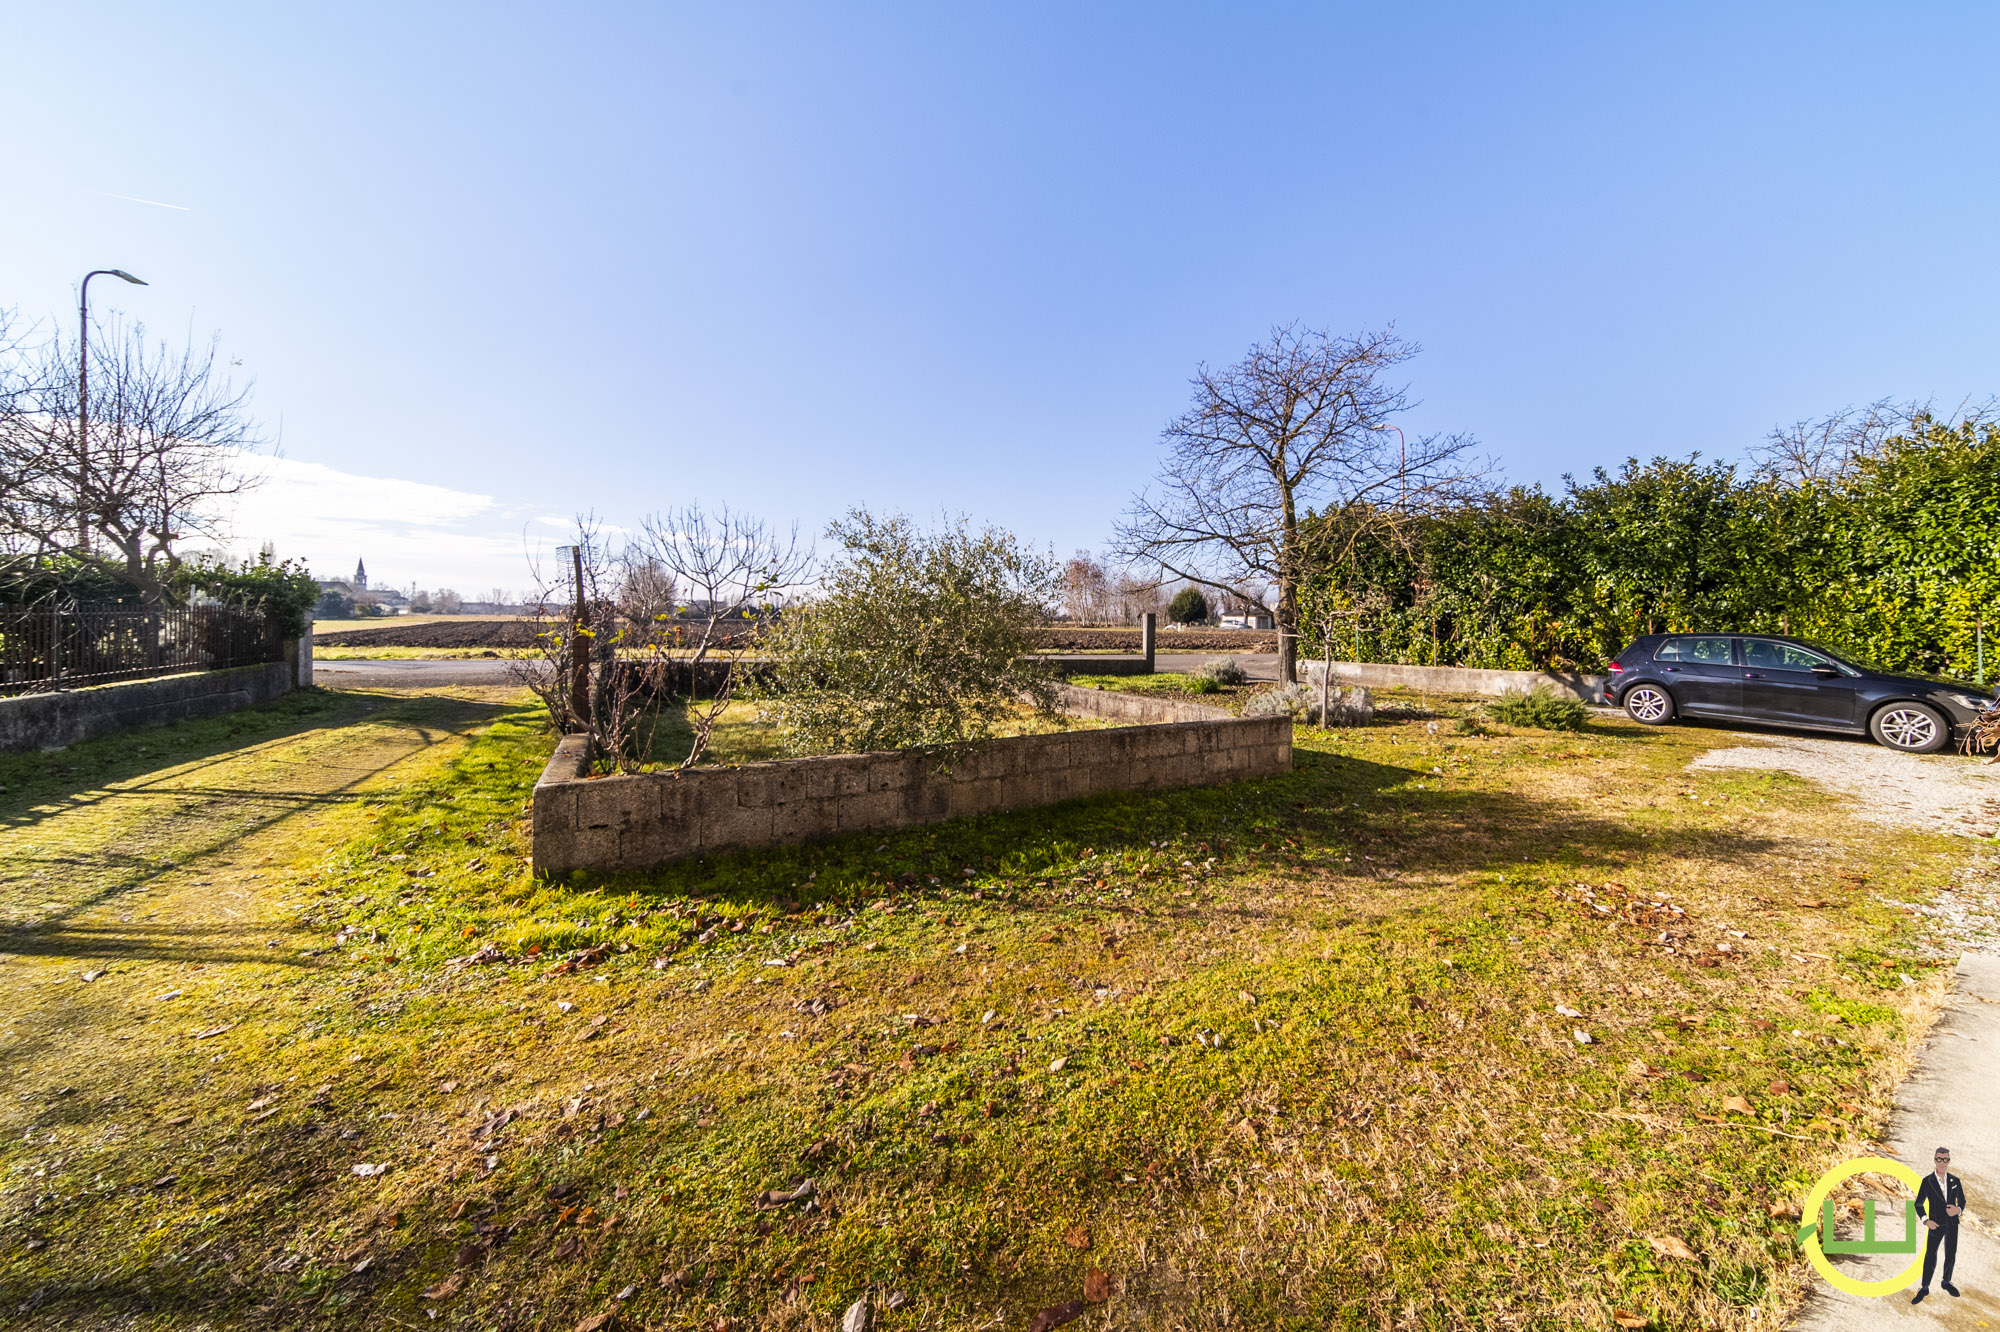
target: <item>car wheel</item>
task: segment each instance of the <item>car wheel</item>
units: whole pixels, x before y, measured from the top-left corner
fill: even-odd
[[[1921,754],[1932,753],[1944,748],[1950,738],[1950,728],[1941,714],[1931,707],[1916,703],[1895,703],[1881,709],[1870,719],[1870,732],[1877,741],[1887,747],[1905,752]]]
[[[1642,683],[1630,689],[1624,697],[1624,708],[1632,719],[1645,725],[1662,725],[1671,721],[1675,714],[1675,705],[1670,695],[1663,687]]]

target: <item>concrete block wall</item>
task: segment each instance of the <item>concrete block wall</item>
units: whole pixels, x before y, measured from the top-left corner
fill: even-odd
[[[542,872],[645,869],[700,855],[814,841],[846,833],[891,831],[971,815],[1034,807],[1107,792],[1179,789],[1284,773],[1292,767],[1292,721],[1283,717],[1224,717],[998,739],[954,757],[947,769],[920,754],[893,752],[832,756],[667,773],[586,778],[582,736],[564,738],[533,794],[533,863]]]
[[[1073,715],[1093,716],[1139,723],[1157,723],[1225,719],[1232,716],[1226,709],[1186,700],[1067,685],[1059,685],[1058,708]]]
[[[109,684],[90,688],[0,698],[0,750],[57,749],[101,734],[179,720],[219,715],[268,702],[294,689],[300,669],[299,660],[290,655],[278,662]]]
[[[1500,670],[1334,661],[1331,665],[1335,686],[1358,685],[1374,688],[1402,687],[1436,693],[1499,696],[1512,692],[1527,692],[1538,685],[1594,703],[1606,677],[1579,673]],[[1301,661],[1300,672],[1310,686],[1317,688],[1326,665],[1323,661]]]

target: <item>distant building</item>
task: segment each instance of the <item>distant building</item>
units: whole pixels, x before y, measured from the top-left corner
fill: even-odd
[[[355,573],[350,580],[316,580],[323,593],[334,593],[358,605],[371,605],[379,608],[382,613],[397,614],[407,613],[409,597],[392,588],[371,589],[364,561],[358,559]]]
[[[1219,619],[1219,626],[1226,629],[1240,629],[1268,631],[1275,627],[1274,617],[1267,611],[1243,611],[1222,614]]]

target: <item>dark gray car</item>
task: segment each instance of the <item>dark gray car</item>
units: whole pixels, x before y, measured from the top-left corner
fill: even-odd
[[[1733,634],[1646,635],[1634,641],[1612,664],[1602,699],[1643,724],[1662,725],[1682,716],[1741,721],[1809,730],[1870,735],[1885,746],[1915,754],[1941,751],[1996,700],[1992,689],[1947,679],[1881,671],[1819,645],[1784,636]]]

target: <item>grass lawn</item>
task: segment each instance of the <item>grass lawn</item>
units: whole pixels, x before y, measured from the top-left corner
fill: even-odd
[[[703,765],[741,764],[790,758],[776,725],[762,720],[760,707],[755,701],[737,700],[728,703],[718,718],[702,760]],[[651,766],[676,767],[692,748],[695,736],[682,702],[660,712],[650,741]],[[1038,716],[1030,706],[1018,705],[995,723],[996,736],[1042,734],[1065,730],[1100,729],[1117,724],[1097,717]]]
[[[1419,716],[1326,735],[1301,727],[1291,776],[1171,795],[1110,797],[911,832],[559,884],[528,875],[523,811],[552,739],[518,700],[328,695],[324,715],[243,714],[237,747],[311,772],[329,736],[425,743],[265,827],[214,830],[233,778],[171,777],[224,759],[217,735],[194,726],[80,746],[63,755],[0,759],[0,893],[20,924],[3,941],[11,1095],[0,1107],[0,1302],[22,1327],[565,1327],[615,1308],[632,1327],[828,1329],[863,1289],[904,1295],[882,1328],[1021,1327],[1043,1308],[1095,1296],[1078,1327],[1612,1328],[1769,1327],[1805,1287],[1784,1208],[1877,1126],[1947,978],[1909,908],[1967,865],[1963,842],[1852,823],[1840,802],[1778,773],[1684,771],[1723,732],[1596,721],[1583,733],[1462,736]],[[171,800],[154,878],[72,891],[119,857],[117,790],[177,781],[203,791]],[[121,950],[121,917],[151,909],[155,933]],[[16,869],[31,838],[82,849]],[[767,1202],[809,1179],[809,1198]]]

